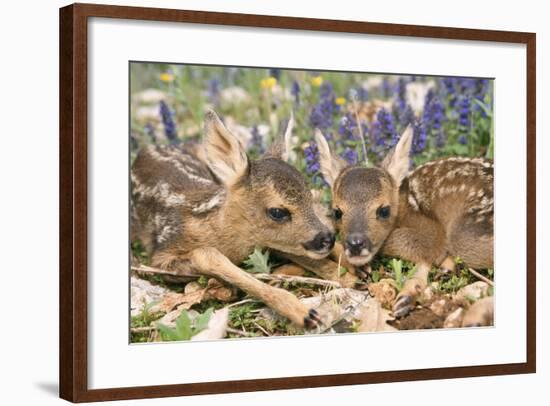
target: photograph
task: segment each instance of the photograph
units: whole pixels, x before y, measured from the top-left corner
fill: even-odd
[[[129,198],[129,343],[147,343],[254,338],[322,334],[394,333],[410,330],[493,327],[495,283],[493,238],[494,78],[441,76],[415,74],[181,64],[152,61],[129,61],[129,158],[128,176]]]

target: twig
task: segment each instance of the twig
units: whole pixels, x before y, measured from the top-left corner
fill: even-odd
[[[156,326],[146,326],[142,327],[134,327],[130,329],[132,333],[144,333],[153,331],[157,329]]]
[[[267,274],[261,273],[263,274],[253,274],[254,277],[260,280],[267,281],[278,281],[299,283],[317,285],[322,286],[337,287],[341,287],[341,284],[338,282],[320,279],[316,278],[296,276],[290,275],[279,275]]]
[[[289,275],[278,275],[260,273],[256,274],[250,274],[257,279],[265,281],[278,281],[299,283],[335,287],[341,287],[341,284],[337,282],[315,278]],[[198,277],[198,275],[191,275],[193,274],[186,275],[179,272],[165,270],[142,265],[138,266],[131,266],[131,270],[139,273],[167,275],[177,277],[186,278],[191,276]]]
[[[244,299],[240,301],[232,303],[225,307],[229,308],[247,303],[255,302],[257,303],[261,303],[261,301],[249,298],[248,299]]]
[[[469,272],[471,273],[479,279],[485,282],[492,287],[494,287],[494,282],[484,276],[475,270],[471,268],[468,268]]]
[[[260,325],[256,322],[253,322],[254,325],[259,329],[267,336],[271,336],[271,334],[270,334]]]
[[[253,335],[248,333],[246,333],[241,330],[235,329],[236,328],[227,327],[226,329],[227,333],[229,333],[239,335],[245,337],[253,337]]]
[[[186,274],[176,271],[170,271],[151,267],[141,264],[138,266],[131,266],[131,270],[141,274],[153,274],[168,275],[173,277],[182,278],[187,278],[191,277],[198,278],[199,275],[193,274]]]

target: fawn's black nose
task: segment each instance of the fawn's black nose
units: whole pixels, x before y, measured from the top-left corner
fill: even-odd
[[[314,239],[304,244],[304,248],[308,250],[319,251],[329,251],[333,248],[335,241],[335,237],[334,233],[330,232],[319,232],[314,238]]]
[[[363,249],[370,251],[371,247],[370,240],[364,234],[360,233],[352,233],[346,238],[345,245],[346,249],[348,250],[352,256],[360,255]]]

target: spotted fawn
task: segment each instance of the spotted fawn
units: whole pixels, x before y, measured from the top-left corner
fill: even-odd
[[[217,278],[237,287],[264,303],[299,326],[310,328],[316,326],[320,319],[316,311],[307,307],[288,291],[261,282],[237,266],[252,253],[255,247],[263,247],[283,254],[326,278],[337,279],[337,269],[326,257],[334,246],[335,234],[329,218],[322,213],[315,201],[302,174],[287,162],[293,120],[291,119],[284,135],[260,159],[250,160],[240,142],[224,125],[215,113],[210,110],[205,117],[205,139],[201,145],[171,146],[150,146],[141,150],[133,164],[131,172],[131,238],[142,242],[149,254],[152,266],[176,272],[183,277],[196,277],[202,274]]]
[[[326,181],[331,185],[333,197],[333,214],[342,240],[347,261],[356,266],[366,265],[377,253],[389,256],[399,257],[416,263],[416,273],[405,282],[393,305],[393,312],[396,317],[401,317],[409,313],[416,305],[416,301],[427,286],[429,272],[432,265],[452,271],[455,265],[454,258],[459,256],[467,266],[474,268],[493,268],[493,164],[490,160],[479,158],[452,157],[428,162],[410,171],[410,153],[413,136],[413,130],[408,126],[397,144],[384,159],[379,167],[350,166],[330,152],[329,145],[318,130],[315,136],[320,152],[321,171]],[[478,311],[479,317],[465,317],[469,326],[492,324],[492,300],[484,300],[486,311]]]

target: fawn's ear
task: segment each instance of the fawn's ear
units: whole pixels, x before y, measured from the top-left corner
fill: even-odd
[[[291,141],[292,131],[294,127],[294,118],[292,112],[291,114],[284,135],[280,136],[279,139],[275,141],[265,153],[265,154],[262,156],[266,158],[271,157],[280,159],[288,163],[291,149]]]
[[[321,172],[326,182],[332,187],[340,172],[348,165],[345,161],[331,153],[329,146],[325,138],[319,129],[315,129],[315,138],[319,151]]]
[[[209,110],[206,114],[205,119],[205,150],[206,160],[209,167],[219,179],[227,185],[231,185],[237,181],[240,177],[246,173],[249,163],[245,150],[238,139],[226,128],[214,111]]]
[[[403,180],[407,175],[409,171],[410,159],[410,153],[413,137],[413,130],[411,125],[409,125],[402,134],[397,144],[388,154],[384,159],[381,165],[381,167],[389,173],[397,184],[399,186]]]

